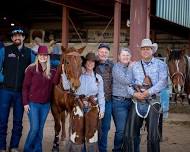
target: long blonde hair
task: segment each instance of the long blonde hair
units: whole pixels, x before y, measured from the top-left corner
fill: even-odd
[[[51,69],[50,62],[50,57],[48,54],[48,58],[46,64],[46,68],[43,74],[45,74],[43,75],[49,79],[51,78],[51,74],[50,69]],[[39,72],[39,70],[38,66],[39,62],[38,55],[37,55],[34,63],[32,64],[35,65],[36,65],[36,72]]]

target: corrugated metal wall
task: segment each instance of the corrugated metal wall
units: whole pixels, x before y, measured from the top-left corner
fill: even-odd
[[[190,28],[190,0],[156,0],[156,16],[160,17],[162,18],[173,22],[184,26]]]

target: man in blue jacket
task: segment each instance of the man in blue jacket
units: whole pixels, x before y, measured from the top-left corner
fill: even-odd
[[[27,66],[31,63],[31,50],[28,48],[24,46],[25,33],[23,29],[20,27],[14,27],[11,32],[11,36],[12,44],[8,46],[4,47],[0,49],[0,104],[0,152],[5,152],[7,147],[6,142],[8,123],[9,114],[11,106],[13,107],[13,125],[11,138],[10,142],[10,146],[9,152],[18,152],[18,148],[20,140],[22,133],[23,125],[22,127],[23,110],[22,99],[22,95],[21,93],[25,70]]]

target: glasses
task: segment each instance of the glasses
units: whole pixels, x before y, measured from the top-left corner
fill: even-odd
[[[20,29],[18,30],[14,30],[13,29],[12,34],[17,33],[22,33],[23,35],[24,31]]]

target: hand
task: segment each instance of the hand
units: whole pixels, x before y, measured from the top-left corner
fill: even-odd
[[[137,99],[140,100],[144,100],[144,96],[143,93],[139,92],[135,92],[133,96]]]
[[[25,105],[24,107],[24,111],[28,113],[29,113],[30,109],[29,105]]]
[[[84,67],[82,67],[82,73],[84,74],[86,71]]]
[[[104,112],[100,112],[99,115],[99,119],[102,119],[104,116]]]
[[[148,91],[146,90],[142,93],[144,98],[147,98],[149,95]]]
[[[64,72],[64,64],[62,64],[62,72]]]

